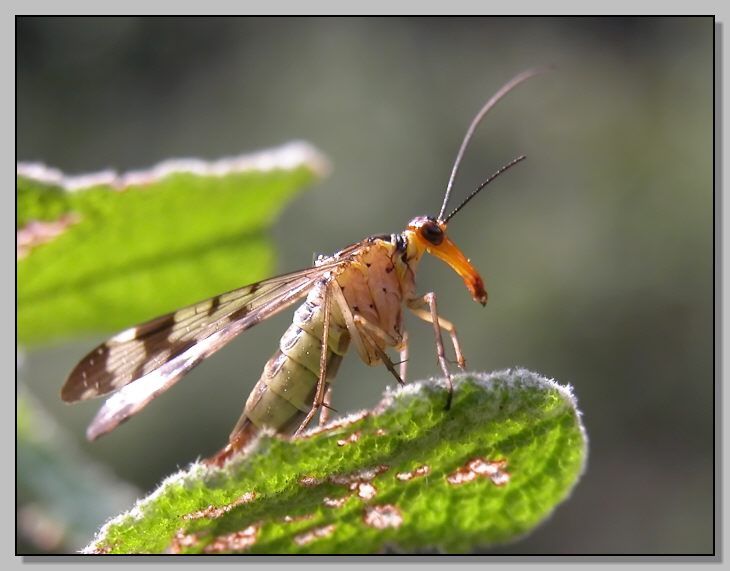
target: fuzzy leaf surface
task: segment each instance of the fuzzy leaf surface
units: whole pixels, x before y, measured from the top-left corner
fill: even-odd
[[[528,370],[520,369],[456,377],[453,406],[445,411],[446,393],[444,381],[418,381],[387,395],[375,410],[347,417],[296,441],[263,434],[241,455],[219,469],[197,464],[168,478],[155,492],[105,526],[85,551],[92,553],[320,553],[361,554],[393,551],[416,552],[432,551],[467,552],[516,539],[530,531],[565,500],[583,472],[587,453],[587,440],[571,390]]]

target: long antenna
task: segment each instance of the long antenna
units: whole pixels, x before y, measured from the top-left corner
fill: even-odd
[[[549,67],[535,68],[524,71],[513,78],[507,83],[493,96],[484,105],[472,121],[469,127],[459,150],[450,175],[441,209],[437,218],[441,221],[445,211],[461,160],[467,148],[476,129],[486,114],[490,110],[508,93],[520,84],[529,79],[537,75],[550,70],[550,66]]]
[[[475,196],[485,187],[497,177],[526,158],[526,155],[521,155],[499,169],[485,181],[481,184],[458,206],[444,219],[439,218],[439,220],[445,223],[447,222],[458,212]]]

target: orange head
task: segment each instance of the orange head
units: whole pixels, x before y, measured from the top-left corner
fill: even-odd
[[[546,67],[524,71],[516,76],[506,84],[484,104],[470,124],[457,155],[447,186],[441,209],[437,217],[417,217],[410,221],[407,228],[402,234],[406,248],[412,249],[414,259],[420,258],[424,251],[436,256],[448,264],[464,281],[474,300],[484,305],[488,299],[481,276],[461,251],[446,235],[447,223],[455,215],[485,187],[504,172],[525,159],[524,155],[520,156],[503,166],[473,191],[450,214],[445,215],[450,195],[461,160],[478,126],[487,113],[508,93],[526,80],[547,70]]]
[[[405,232],[407,243],[414,244],[419,252],[426,251],[447,263],[464,280],[465,284],[474,300],[485,306],[487,299],[487,293],[484,288],[484,283],[478,272],[457,246],[446,236],[447,223],[431,217],[417,217],[410,221]]]

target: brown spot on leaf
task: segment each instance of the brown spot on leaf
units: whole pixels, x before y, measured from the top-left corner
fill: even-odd
[[[379,465],[372,468],[367,468],[355,473],[334,475],[330,477],[330,481],[335,484],[346,485],[351,486],[351,489],[355,489],[352,485],[356,485],[361,482],[368,482],[372,480],[377,476],[383,473],[389,469],[389,466],[385,465]]]
[[[308,544],[317,539],[327,537],[333,533],[335,529],[335,524],[330,524],[328,525],[314,528],[304,533],[295,536],[294,541],[301,546]]]
[[[280,520],[284,523],[294,523],[311,519],[314,517],[314,514],[304,514],[296,516],[286,515]]]
[[[372,468],[368,468],[355,473],[345,474],[337,474],[329,477],[329,481],[334,484],[347,486],[348,490],[356,495],[364,501],[368,501],[374,498],[377,493],[377,489],[371,482],[374,478],[388,470],[390,466],[384,465],[379,465]],[[342,503],[350,496],[345,496]],[[339,507],[339,505],[332,505],[331,507]],[[329,501],[334,503],[334,499]]]
[[[454,485],[458,485],[475,480],[479,476],[490,479],[496,486],[502,486],[508,483],[511,477],[509,473],[504,470],[508,462],[504,459],[493,461],[488,461],[483,458],[477,457],[468,461],[461,467],[451,474],[447,476],[447,481]]]
[[[313,476],[304,476],[299,479],[300,486],[309,487],[315,487],[321,484],[322,480]]]
[[[493,483],[498,486],[502,486],[506,485],[509,481],[511,477],[510,473],[500,471],[490,477]]]
[[[184,529],[180,529],[176,533],[167,551],[173,554],[181,554],[183,549],[196,546],[200,540],[200,536],[197,534],[187,534]]]
[[[458,485],[466,483],[475,480],[477,476],[477,474],[465,467],[461,467],[451,474],[447,475],[447,482],[453,485]]]
[[[348,437],[344,439],[339,439],[336,444],[341,447],[349,444],[358,441],[361,435],[361,431],[355,431]]]
[[[375,497],[377,493],[377,489],[374,485],[369,482],[358,482],[356,488],[358,497],[364,500],[370,500]]]
[[[247,550],[256,543],[258,536],[258,532],[260,528],[260,522],[249,526],[242,530],[216,537],[213,541],[204,548],[204,553],[224,553]]]
[[[218,507],[210,505],[203,509],[181,516],[186,520],[191,520],[203,518],[217,518],[238,506],[244,504],[249,503],[256,498],[255,492],[247,492],[229,504]]]
[[[100,543],[95,546],[94,550],[87,552],[91,554],[101,555],[105,555],[111,553],[113,547],[110,545],[103,545]],[[87,553],[85,550],[84,553]]]
[[[31,250],[40,245],[51,241],[61,234],[70,226],[80,221],[80,217],[74,213],[65,213],[58,220],[52,221],[40,221],[34,220],[30,221],[16,232],[16,259],[21,259],[27,256]]]
[[[396,478],[401,481],[408,481],[416,477],[424,476],[430,473],[430,467],[427,465],[422,465],[411,471],[407,472],[403,472],[396,474]]]
[[[322,500],[325,507],[334,508],[339,508],[343,506],[347,501],[350,497],[350,494],[338,498],[334,498],[326,497]]]
[[[369,526],[378,529],[384,529],[390,527],[397,528],[403,523],[403,517],[399,509],[395,506],[390,504],[375,506],[370,506],[365,509],[363,516],[363,522]]]

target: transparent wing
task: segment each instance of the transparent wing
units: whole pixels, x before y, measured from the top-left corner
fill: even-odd
[[[291,298],[288,294],[292,291],[302,292],[302,286],[311,284],[327,271],[320,268],[311,268],[249,285],[195,304],[121,332],[96,348],[83,358],[69,375],[61,394],[64,401],[71,402],[96,397],[120,388],[148,374],[208,337],[238,321],[254,324],[265,318],[264,313],[272,314],[272,309],[285,309],[284,301],[294,302],[298,297]]]
[[[314,284],[334,268],[346,262],[351,257],[342,255],[320,260],[317,266],[255,283],[195,304],[121,332],[93,350],[74,368],[63,387],[61,397],[68,402],[87,399],[117,391],[102,407],[87,431],[87,437],[93,439],[111,430],[140,410],[154,398],[169,388],[196,365],[232,340],[238,334],[290,306],[305,295]],[[355,248],[348,248],[348,255]]]

